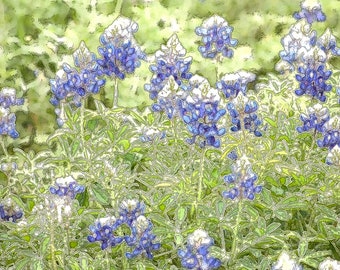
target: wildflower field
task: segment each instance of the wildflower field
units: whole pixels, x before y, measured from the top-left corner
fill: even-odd
[[[136,270],[216,269],[275,270],[340,270],[340,44],[340,2],[335,0],[276,1],[154,0],[65,0],[49,1],[3,0],[0,6],[0,270],[48,269],[87,270],[117,269]]]

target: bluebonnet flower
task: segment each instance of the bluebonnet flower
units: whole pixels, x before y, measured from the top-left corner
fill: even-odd
[[[303,267],[297,263],[297,262],[290,258],[289,254],[286,252],[282,252],[277,262],[272,266],[271,270],[303,270]]]
[[[262,134],[258,129],[262,122],[256,113],[258,109],[258,105],[256,101],[250,100],[246,97],[242,95],[238,95],[237,97],[227,104],[227,109],[231,117],[232,127],[229,129],[233,132],[237,132],[241,130],[247,130],[252,133],[259,138]]]
[[[10,106],[23,105],[24,103],[24,99],[22,98],[17,98],[16,95],[16,90],[12,88],[3,88],[0,92],[0,107],[4,108],[6,109],[12,107]]]
[[[317,140],[317,145],[320,147],[328,147],[330,150],[337,145],[340,146],[340,119],[339,115],[334,117],[330,118],[330,120],[325,123],[323,127],[323,138],[319,140]]]
[[[293,13],[293,17],[297,20],[306,19],[306,21],[310,24],[311,24],[316,21],[321,22],[326,20],[326,16],[323,12],[321,8],[321,6],[319,2],[315,0],[306,0],[302,2],[301,3],[301,11]]]
[[[323,34],[318,38],[317,42],[317,46],[328,55],[330,53],[335,56],[339,56],[340,54],[340,49],[337,45],[336,39],[329,28],[327,28]]]
[[[324,124],[330,119],[330,117],[328,109],[319,104],[317,104],[312,107],[308,107],[308,113],[306,114],[302,114],[301,113],[300,118],[303,123],[303,126],[301,126],[297,127],[297,131],[300,133],[313,129],[315,131],[322,132]]]
[[[101,242],[101,249],[103,250],[109,247],[113,247],[121,243],[124,239],[123,237],[119,237],[114,235],[114,233],[117,227],[116,222],[116,218],[112,216],[112,217],[101,218],[96,220],[94,225],[90,225],[90,230],[92,234],[87,237],[88,241],[91,242],[97,242],[95,241]]]
[[[202,148],[207,146],[220,147],[220,141],[219,137],[225,134],[226,130],[225,128],[219,128],[217,125],[219,120],[226,112],[226,110],[219,108],[220,98],[218,90],[210,87],[209,82],[201,76],[195,75],[189,80],[190,87],[190,91],[186,98],[178,100],[178,106],[182,119],[187,126],[188,131],[194,136],[186,141],[190,144],[195,143],[198,137],[198,145]]]
[[[140,140],[144,143],[148,142],[152,142],[158,139],[163,139],[167,136],[166,135],[165,131],[162,131],[151,128],[148,128],[147,130],[143,132],[144,133],[140,136]]]
[[[50,192],[57,195],[61,197],[66,196],[71,197],[69,198],[74,199],[77,193],[81,193],[84,192],[85,188],[84,186],[78,184],[74,178],[70,176],[63,178],[57,178],[56,181],[56,186],[58,187],[50,187]]]
[[[192,61],[192,57],[185,57],[186,51],[178,39],[177,35],[172,35],[168,40],[166,45],[162,45],[160,50],[155,53],[155,64],[150,65],[149,69],[153,74],[150,83],[144,85],[144,89],[149,93],[150,99],[154,100],[155,102],[151,108],[155,111],[166,111],[169,120],[177,114],[176,105],[179,90],[187,90],[187,81],[192,77],[192,73],[189,72]]]
[[[78,107],[81,105],[81,100],[90,94],[97,94],[99,90],[105,83],[105,79],[99,79],[99,71],[95,55],[89,51],[84,42],[81,42],[80,46],[73,54],[75,64],[79,71],[77,69],[73,68],[67,64],[63,64],[63,70],[58,71],[55,79],[50,80],[52,95],[50,101],[53,106],[58,106],[61,101],[65,101],[69,98],[73,99],[72,103]]]
[[[7,173],[14,172],[17,168],[17,163],[15,162],[12,162],[8,163],[2,163],[0,166],[0,170],[7,174]]]
[[[227,157],[232,160],[236,161],[238,157],[237,152],[234,150],[232,150],[232,151],[228,153]]]
[[[306,94],[311,96],[321,101],[325,103],[326,99],[325,93],[332,91],[332,85],[325,82],[331,77],[332,71],[330,70],[325,70],[325,65],[320,65],[316,67],[308,65],[307,67],[299,67],[298,70],[299,74],[296,75],[296,79],[299,83],[299,89],[295,90],[295,93],[299,96]]]
[[[13,200],[10,198],[9,198],[0,203],[0,218],[1,220],[15,222],[23,216],[23,212],[18,206],[14,204]]]
[[[18,138],[19,136],[19,134],[17,130],[16,129],[16,117],[14,113],[11,113],[9,109],[7,108],[0,107],[0,135],[7,135],[14,139]]]
[[[279,53],[281,60],[276,66],[276,71],[283,72],[287,70],[292,71],[297,67],[305,63],[305,59],[303,59],[307,53],[313,51],[313,47],[316,43],[316,31],[311,31],[310,25],[303,21],[299,21],[291,27],[288,34],[281,39],[281,43],[284,49]],[[318,58],[326,57],[326,55],[322,55]]]
[[[127,237],[126,235],[125,240],[128,246],[134,247],[133,252],[127,252],[126,255],[127,258],[130,259],[142,254],[146,255],[148,259],[153,259],[152,251],[160,249],[160,243],[153,243],[156,237],[152,232],[153,225],[150,220],[148,220],[144,215],[140,215],[133,221],[131,225],[131,229],[132,235]]]
[[[99,74],[104,74],[108,76],[114,76],[122,80],[125,78],[126,74],[132,74],[141,64],[140,60],[145,59],[145,55],[138,46],[133,36],[138,29],[138,24],[128,18],[120,16],[108,27],[100,37],[101,46],[97,49],[102,58],[96,60],[100,67]]]
[[[209,249],[214,243],[213,239],[212,239],[205,230],[198,229],[188,236],[187,241],[186,250],[178,250],[178,256],[180,257],[182,266],[187,269],[204,270],[213,269],[217,268],[221,266],[221,261],[217,258],[212,257],[209,253]]]
[[[336,90],[337,94],[339,97],[338,103],[340,104],[340,88],[339,86]]]
[[[330,258],[328,258],[326,259],[319,264],[319,268],[317,269],[322,270],[336,270],[340,269],[340,261],[334,260]]]
[[[145,206],[143,202],[139,202],[138,200],[134,199],[129,199],[122,202],[119,207],[119,214],[121,223],[125,223],[129,226],[131,227],[133,222],[140,216],[144,214],[145,208]]]
[[[198,50],[204,58],[216,58],[220,53],[224,57],[231,58],[233,55],[233,50],[230,48],[236,46],[238,42],[237,40],[231,37],[233,29],[233,27],[229,26],[227,22],[221,17],[217,15],[213,15],[213,16],[204,21],[201,26],[197,27],[195,31],[198,36],[202,36],[202,41],[203,45],[199,46]]]
[[[216,88],[222,91],[226,98],[233,98],[237,97],[239,93],[246,95],[246,92],[248,83],[252,82],[255,80],[256,76],[255,74],[241,70],[235,73],[225,74],[221,79],[221,80],[216,83]]]
[[[250,200],[254,199],[256,193],[260,193],[262,190],[262,185],[254,186],[257,179],[257,175],[253,172],[251,164],[246,156],[242,156],[241,158],[237,160],[235,164],[232,165],[232,173],[224,176],[224,182],[232,188],[227,191],[223,191],[222,196],[225,198],[234,199],[238,197],[241,198],[246,198]]]
[[[326,163],[329,165],[340,166],[340,147],[339,145],[335,145],[329,152],[326,158]]]

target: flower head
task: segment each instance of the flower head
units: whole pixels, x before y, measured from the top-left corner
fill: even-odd
[[[285,252],[282,252],[277,262],[272,266],[271,270],[302,270],[303,268],[297,262],[290,258],[289,254]]]
[[[166,45],[162,45],[160,50],[155,53],[155,64],[150,65],[149,69],[153,74],[150,83],[144,85],[144,89],[149,93],[150,99],[154,100],[155,102],[151,108],[155,111],[165,111],[169,119],[176,115],[177,115],[176,104],[178,98],[178,93],[182,90],[187,90],[187,81],[193,76],[189,71],[192,61],[192,57],[185,57],[186,51],[178,39],[177,35],[174,35],[169,38]]]
[[[239,42],[231,37],[233,29],[233,27],[229,26],[227,22],[221,17],[217,15],[213,15],[213,16],[204,21],[201,26],[197,27],[195,31],[198,36],[202,36],[202,40],[203,45],[199,46],[198,50],[204,58],[216,58],[220,53],[224,57],[231,58],[233,55],[233,50],[229,47],[235,47],[237,44]]]
[[[143,215],[145,210],[145,206],[143,202],[139,202],[138,200],[134,199],[127,199],[120,203],[119,210],[120,219],[122,223],[126,223],[129,226],[131,226],[133,222],[134,221],[141,215]]]
[[[227,191],[223,191],[222,196],[225,198],[234,199],[238,197],[242,198],[246,198],[250,200],[254,199],[256,193],[259,193],[263,190],[261,185],[256,186],[255,183],[257,179],[257,175],[253,172],[251,164],[246,156],[242,156],[240,159],[236,160],[236,163],[232,165],[232,173],[224,176],[224,182],[232,188]]]
[[[111,217],[107,217],[98,219],[95,221],[95,224],[90,226],[90,230],[92,234],[87,237],[88,241],[91,242],[97,242],[95,241],[101,242],[101,249],[103,250],[109,247],[113,247],[121,243],[124,239],[123,237],[119,237],[114,235],[115,230],[117,226],[115,225],[116,223],[116,218],[112,216]]]
[[[0,203],[0,218],[1,220],[15,222],[23,216],[23,212],[18,206],[14,204],[13,200],[10,198],[7,199]]]
[[[55,79],[50,80],[52,95],[50,101],[53,106],[58,106],[61,101],[65,101],[69,98],[73,99],[72,103],[78,107],[81,105],[81,100],[91,94],[97,94],[101,88],[105,83],[105,79],[99,79],[99,71],[95,56],[86,46],[84,42],[81,42],[80,46],[73,54],[75,64],[78,69],[72,67],[67,64],[63,63],[63,69],[58,71]]]
[[[221,79],[221,80],[216,83],[216,88],[222,91],[226,98],[233,98],[237,97],[239,93],[246,95],[246,92],[248,83],[252,82],[255,80],[256,76],[255,74],[245,71],[242,70],[235,73],[225,74]]]
[[[305,94],[324,102],[326,101],[326,93],[332,91],[332,85],[325,82],[331,77],[332,71],[330,70],[325,70],[325,65],[320,65],[316,67],[309,65],[306,67],[299,67],[298,70],[299,74],[296,75],[296,79],[299,83],[299,89],[295,90],[296,95],[300,96]]]
[[[205,270],[218,268],[221,264],[220,260],[211,256],[209,253],[209,248],[213,245],[214,241],[208,234],[205,230],[198,229],[188,236],[187,241],[186,250],[178,250],[178,256],[180,257],[182,266],[187,269],[193,269],[200,270],[207,269]]]
[[[328,55],[330,53],[335,56],[339,56],[340,54],[340,49],[337,45],[335,36],[334,36],[329,28],[327,28],[323,34],[318,38],[317,42],[317,46]]]
[[[99,70],[99,74],[104,74],[108,76],[114,76],[122,80],[125,78],[126,74],[132,74],[141,64],[140,60],[145,59],[145,54],[141,50],[134,38],[134,34],[138,29],[138,24],[127,18],[120,16],[110,26],[106,28],[104,32],[100,37],[101,46],[97,50],[102,57],[96,61],[100,67]]]
[[[16,95],[16,90],[12,88],[3,88],[0,92],[0,107],[1,107],[6,109],[12,106],[21,105],[23,105],[24,101],[24,99],[22,98],[17,98]]]
[[[237,97],[227,104],[227,109],[231,118],[232,126],[230,129],[233,132],[237,132],[243,129],[248,131],[252,133],[257,137],[263,136],[262,134],[258,129],[262,122],[259,118],[256,112],[258,109],[258,104],[255,100],[250,100],[246,97],[242,95],[237,96]]]
[[[57,178],[56,181],[56,187],[50,187],[50,192],[57,195],[61,197],[66,196],[71,197],[69,198],[74,199],[77,193],[81,193],[84,192],[85,188],[84,186],[78,184],[74,178],[70,176],[67,177],[63,178]]]
[[[302,2],[301,3],[301,11],[297,12],[294,13],[293,16],[296,20],[300,20],[304,18],[310,24],[311,24],[316,21],[321,22],[326,20],[326,16],[321,9],[321,7],[320,3],[316,0],[306,0]]]
[[[150,220],[148,220],[145,216],[141,215],[134,220],[131,225],[131,229],[132,235],[125,237],[125,240],[128,245],[134,247],[134,251],[126,253],[126,257],[130,259],[142,254],[145,254],[149,259],[153,259],[152,251],[160,249],[160,243],[152,243],[156,237],[152,232],[153,225]]]
[[[14,113],[11,113],[9,109],[7,108],[0,107],[0,135],[7,135],[14,139],[18,138],[19,136],[19,134],[17,130],[16,129],[16,117]]]
[[[325,123],[323,127],[323,138],[319,140],[317,140],[317,143],[319,147],[328,147],[330,150],[337,145],[340,146],[340,119],[339,115],[334,117],[330,118],[330,120]]]
[[[312,129],[315,131],[322,132],[324,124],[330,119],[330,117],[328,109],[319,104],[317,104],[312,107],[307,108],[308,112],[307,114],[302,114],[301,113],[300,118],[303,123],[303,126],[299,127],[297,127],[297,131],[301,133],[309,130]]]
[[[220,97],[217,89],[211,88],[209,82],[201,76],[195,75],[189,81],[190,86],[190,91],[186,98],[179,100],[178,105],[182,119],[187,126],[188,130],[193,136],[186,141],[190,144],[195,143],[198,138],[198,145],[203,148],[207,146],[220,147],[220,142],[219,137],[225,134],[226,130],[225,128],[219,128],[217,125],[221,117],[226,113],[226,109],[219,108]]]
[[[340,262],[329,258],[327,258],[327,259],[321,262],[318,269],[321,270],[339,270],[340,268]]]

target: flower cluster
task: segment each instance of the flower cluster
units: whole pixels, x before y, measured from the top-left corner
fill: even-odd
[[[233,29],[233,27],[229,26],[227,22],[221,17],[217,15],[213,15],[213,16],[204,21],[201,26],[197,27],[195,31],[198,36],[202,36],[202,41],[203,45],[199,46],[198,50],[204,58],[208,58],[215,59],[220,53],[223,57],[232,58],[233,54],[233,50],[229,47],[235,47],[237,44],[239,42],[231,37]]]
[[[138,29],[138,24],[128,18],[122,17],[120,16],[108,27],[100,37],[101,46],[97,49],[101,57],[96,61],[100,67],[99,72],[100,75],[114,76],[122,80],[125,78],[126,74],[132,74],[141,64],[140,60],[145,59],[145,55],[138,46],[133,36]]]
[[[23,98],[17,98],[15,89],[9,88],[3,88],[0,92],[0,135],[7,135],[14,139],[18,138],[19,134],[17,130],[16,129],[16,118],[15,114],[10,111],[10,107],[14,106],[21,105],[25,102]]]
[[[340,116],[336,116],[331,118],[330,119],[323,127],[323,132],[322,130],[323,138],[319,140],[317,140],[317,145],[320,147],[328,147],[330,151],[331,149],[337,145],[340,146]]]
[[[166,45],[162,45],[161,49],[155,53],[155,64],[150,65],[149,69],[153,74],[150,83],[144,85],[144,89],[149,93],[150,99],[154,100],[155,102],[151,108],[155,111],[165,111],[170,120],[177,113],[176,106],[177,97],[179,88],[183,90],[187,90],[187,81],[192,77],[192,73],[189,72],[192,61],[192,57],[185,57],[186,51],[178,39],[177,35],[174,35],[169,38]]]
[[[236,160],[236,162],[232,166],[232,173],[224,176],[225,183],[229,185],[231,189],[227,191],[223,191],[222,196],[225,198],[234,199],[238,197],[241,198],[246,198],[250,200],[254,199],[256,193],[259,193],[263,190],[261,185],[256,186],[255,183],[257,179],[257,175],[253,172],[251,164],[246,156],[242,156],[241,158]]]
[[[122,202],[119,208],[119,218],[111,217],[98,219],[95,223],[96,224],[89,227],[92,234],[87,237],[89,242],[93,242],[97,241],[101,242],[101,249],[103,250],[110,246],[112,247],[125,241],[127,245],[133,248],[132,252],[127,252],[126,257],[130,259],[142,254],[146,254],[147,258],[151,259],[153,258],[152,251],[160,249],[160,243],[153,243],[156,237],[152,232],[153,225],[151,221],[144,216],[145,205],[137,200],[127,200]],[[115,236],[114,234],[119,227],[124,224],[130,228],[131,234],[123,236]]]
[[[199,138],[198,145],[203,148],[207,146],[220,147],[220,141],[218,137],[224,135],[226,131],[225,127],[220,129],[217,125],[221,117],[226,113],[225,109],[219,107],[220,97],[217,89],[212,88],[207,80],[201,76],[195,75],[189,80],[190,87],[190,91],[185,99],[180,99],[178,103],[180,114],[182,119],[187,126],[188,130],[193,136],[186,141],[190,144],[195,143],[197,138]]]
[[[0,203],[0,218],[1,220],[15,222],[23,216],[23,212],[18,206],[14,204],[13,200],[10,198],[9,198]]]
[[[258,129],[262,122],[256,113],[258,109],[258,103],[253,100],[249,100],[246,96],[240,95],[227,104],[227,109],[229,113],[231,118],[232,126],[230,130],[233,132],[237,132],[243,129],[248,131],[252,133],[257,137],[263,136],[262,134]]]
[[[213,239],[212,239],[205,230],[198,229],[188,236],[187,241],[186,250],[178,250],[178,256],[180,257],[182,266],[187,269],[203,270],[204,269],[213,269],[217,268],[221,266],[221,262],[219,259],[212,257],[209,253],[209,249],[214,243]]]
[[[296,79],[299,83],[299,89],[295,90],[296,95],[300,96],[306,94],[321,101],[325,103],[326,99],[325,93],[332,91],[332,85],[325,82],[331,77],[332,71],[326,70],[324,65],[320,65],[316,68],[309,65],[305,67],[299,67],[298,70],[299,74],[296,75]]]
[[[340,147],[339,145],[335,145],[329,152],[326,158],[326,163],[329,165],[340,166]]]
[[[340,269],[340,261],[335,260],[328,258],[327,259],[321,262],[319,266],[319,270],[336,270]]]
[[[166,135],[165,131],[162,131],[151,128],[149,128],[145,130],[140,137],[140,141],[144,143],[149,142],[153,142],[155,140],[159,139],[163,139],[167,136]]]
[[[298,264],[295,260],[291,259],[288,253],[284,252],[282,252],[277,262],[272,266],[271,270],[301,270],[303,269],[301,265]]]
[[[303,123],[303,126],[297,127],[297,131],[300,133],[305,132],[313,128],[314,132],[322,132],[324,124],[330,119],[330,117],[328,109],[319,104],[317,104],[311,107],[308,107],[308,113],[306,114],[302,114],[301,113],[300,118]]]
[[[123,237],[119,237],[114,235],[114,232],[117,226],[116,219],[116,218],[112,216],[113,217],[100,218],[95,221],[95,225],[91,225],[89,228],[90,232],[91,230],[92,235],[88,236],[87,238],[89,242],[93,242],[100,241],[101,243],[101,249],[103,250],[109,247],[113,247],[121,243],[124,239]]]
[[[310,24],[311,24],[316,21],[321,22],[326,20],[326,16],[323,12],[321,8],[321,6],[319,2],[314,0],[306,0],[302,2],[301,3],[301,10],[298,12],[294,12],[293,16],[296,20],[300,20],[304,18]]]
[[[66,196],[71,197],[69,198],[74,199],[77,193],[81,193],[84,192],[85,188],[84,186],[78,184],[73,177],[69,176],[68,177],[62,178],[57,178],[56,181],[56,187],[50,187],[50,190],[51,194],[55,194],[61,197]]]
[[[256,76],[255,74],[245,71],[242,70],[235,73],[228,73],[224,75],[221,79],[221,80],[216,83],[216,88],[223,92],[224,95],[227,99],[232,98],[236,98],[240,92],[245,95],[246,95],[247,87],[248,83],[252,82],[255,80]]]

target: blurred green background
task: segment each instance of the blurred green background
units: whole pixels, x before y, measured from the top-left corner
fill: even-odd
[[[260,77],[274,71],[274,65],[279,59],[278,54],[282,47],[280,43],[281,38],[288,33],[290,25],[295,22],[292,16],[293,12],[300,10],[300,1],[283,0],[279,1],[267,0],[202,0],[122,1],[97,0],[58,0],[54,1],[42,0],[1,0],[0,5],[0,88],[11,87],[17,89],[19,96],[24,96],[26,100],[25,105],[17,110],[17,126],[21,138],[10,142],[12,146],[24,148],[30,147],[39,148],[56,127],[54,108],[49,102],[50,96],[49,79],[54,78],[63,61],[73,65],[72,54],[83,39],[91,50],[97,54],[100,33],[120,14],[136,21],[140,27],[135,37],[147,54],[153,54],[173,33],[177,34],[188,54],[194,58],[191,71],[207,77],[213,86],[216,81],[215,62],[203,59],[197,50],[199,39],[194,32],[195,27],[201,24],[203,20],[214,14],[224,17],[234,29],[233,37],[240,40],[233,59],[226,59],[218,65],[219,72],[224,73],[244,69],[251,70]],[[151,104],[148,95],[143,88],[143,84],[150,79],[151,75],[148,69],[149,63],[143,63],[135,75],[127,78],[119,84],[120,94],[119,105],[130,107]],[[322,8],[327,17],[326,22],[313,24],[320,36],[328,26],[336,37],[340,37],[339,11],[340,0],[320,0]],[[97,98],[109,106],[112,101],[112,84],[109,83]],[[334,66],[338,69],[339,65],[335,61]]]

